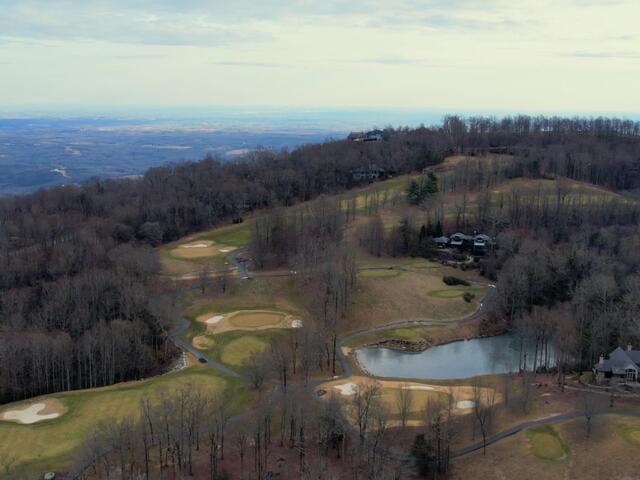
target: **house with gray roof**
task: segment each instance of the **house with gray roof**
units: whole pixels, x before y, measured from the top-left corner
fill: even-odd
[[[609,354],[608,357],[601,356],[599,362],[593,368],[594,373],[598,382],[609,379],[621,380],[631,382],[637,382],[640,378],[640,350],[634,350],[629,344],[626,350],[619,347]]]

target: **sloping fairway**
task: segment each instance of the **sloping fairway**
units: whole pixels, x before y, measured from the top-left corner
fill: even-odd
[[[403,271],[389,270],[367,270],[359,273],[359,279],[354,300],[353,319],[350,328],[355,330],[402,320],[431,319],[441,320],[462,318],[477,309],[484,295],[484,288],[477,284],[471,287],[448,286],[442,282],[443,275],[455,275],[460,276],[471,282],[483,281],[472,272],[463,272],[445,267],[435,268],[420,268],[410,269],[402,266]],[[476,296],[467,303],[462,297],[468,291]],[[371,274],[362,274],[366,272],[373,272]]]
[[[640,448],[640,428],[636,427],[625,426],[621,426],[618,430],[618,432],[622,438],[624,438],[627,442]]]
[[[220,358],[223,363],[233,366],[243,366],[250,357],[255,353],[260,353],[266,350],[269,344],[265,339],[251,335],[245,335],[229,342],[223,347]]]
[[[547,460],[560,460],[565,458],[568,454],[569,450],[552,426],[543,426],[526,430],[526,435],[529,442],[532,453],[539,458]]]
[[[384,278],[395,277],[401,274],[402,272],[398,270],[386,269],[369,269],[358,272],[359,277],[374,278]]]
[[[250,221],[241,224],[225,226],[209,231],[189,236],[160,248],[159,253],[161,264],[165,273],[177,275],[196,271],[204,266],[216,269],[228,267],[227,255],[238,249],[247,245],[250,241]]]
[[[220,376],[213,368],[195,365],[184,370],[145,381],[135,382],[97,389],[55,394],[24,402],[1,406],[1,411],[10,410],[47,399],[53,399],[63,404],[67,411],[58,418],[28,425],[0,421],[0,457],[15,458],[16,478],[41,478],[42,473],[48,471],[59,471],[69,467],[73,460],[73,451],[82,444],[88,433],[102,421],[109,421],[137,415],[140,401],[143,397],[163,391],[169,392],[192,383],[204,391],[214,393],[228,388],[234,391],[234,410],[239,411],[250,401],[250,395],[240,381]]]

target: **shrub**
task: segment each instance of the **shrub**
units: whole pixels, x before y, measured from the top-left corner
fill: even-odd
[[[451,286],[460,285],[467,286],[471,285],[467,281],[453,276],[443,276],[443,282],[448,285]]]
[[[468,303],[469,303],[475,298],[475,294],[474,294],[470,292],[465,292],[463,296],[464,301]]]

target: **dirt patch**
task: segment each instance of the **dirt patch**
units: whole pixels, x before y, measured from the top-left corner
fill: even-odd
[[[57,418],[66,413],[66,408],[62,402],[56,399],[46,399],[33,403],[14,408],[9,408],[0,414],[0,420],[22,424],[32,424],[47,420],[51,420]]]

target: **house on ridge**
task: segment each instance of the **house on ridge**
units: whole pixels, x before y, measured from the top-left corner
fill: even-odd
[[[626,350],[619,347],[610,353],[606,359],[604,355],[601,355],[598,363],[594,366],[593,371],[599,383],[606,379],[614,379],[619,381],[636,382],[640,379],[640,350],[634,350],[629,343]]]

